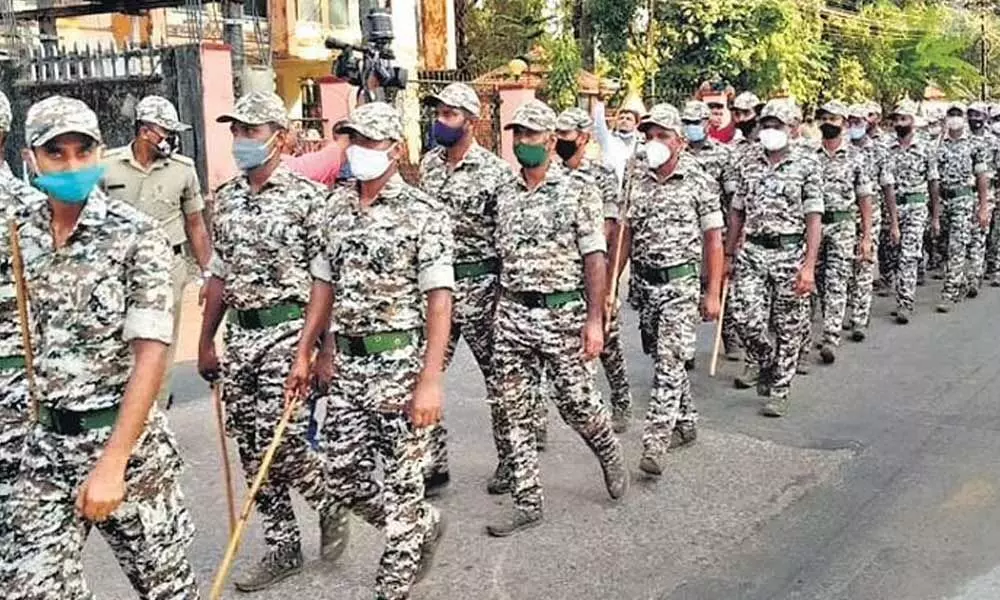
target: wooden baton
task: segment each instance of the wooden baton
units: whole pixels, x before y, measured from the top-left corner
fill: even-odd
[[[24,354],[26,371],[31,402],[30,407],[30,417],[32,422],[37,422],[39,413],[39,404],[34,369],[34,359],[29,320],[27,283],[24,274],[23,258],[21,252],[19,234],[15,219],[9,219],[9,233],[12,264],[16,294],[17,309]]]

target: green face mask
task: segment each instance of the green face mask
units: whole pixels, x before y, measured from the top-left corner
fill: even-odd
[[[520,143],[514,146],[514,152],[518,161],[523,167],[530,168],[537,167],[544,163],[548,155],[548,152],[544,145],[532,145]]]

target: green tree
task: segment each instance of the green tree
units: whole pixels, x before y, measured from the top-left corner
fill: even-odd
[[[544,88],[539,96],[558,112],[570,107],[577,105],[579,82],[578,76],[581,68],[581,59],[580,46],[570,31],[553,38],[545,47],[549,69]]]
[[[506,64],[513,58],[526,55],[535,47],[545,41],[548,19],[544,16],[547,0],[483,0],[467,7],[464,14],[464,28],[467,38],[467,71],[478,75]]]

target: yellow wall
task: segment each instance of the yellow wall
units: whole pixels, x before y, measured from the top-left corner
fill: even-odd
[[[284,100],[292,118],[301,118],[302,114],[301,105],[301,79],[310,77],[314,79],[330,75],[330,61],[305,61],[294,59],[278,60],[275,65],[277,92]]]

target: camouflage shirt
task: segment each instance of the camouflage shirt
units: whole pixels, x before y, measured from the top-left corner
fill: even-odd
[[[687,150],[709,177],[709,182],[715,194],[721,197],[725,184],[725,179],[733,153],[729,147],[715,141],[707,137],[704,143],[699,149],[688,145]],[[723,210],[729,208],[723,205]]]
[[[953,139],[949,136],[944,136],[937,145],[936,160],[942,188],[946,189],[974,185],[974,177],[989,170],[988,157],[981,146],[975,143],[968,134],[963,134],[959,139]]]
[[[61,410],[84,411],[106,408],[120,403],[132,368],[132,358],[129,342],[138,338],[172,344],[173,296],[170,273],[173,257],[165,236],[156,223],[130,206],[107,198],[101,190],[92,191],[64,248],[54,250],[49,203],[45,202],[23,216],[20,234],[33,320],[36,324],[35,365],[41,404]]]
[[[821,169],[815,159],[800,152],[788,151],[778,163],[772,165],[762,148],[758,144],[747,156],[739,171],[739,187],[732,201],[732,208],[745,213],[744,230],[746,235],[802,234],[805,230],[805,215],[809,213],[820,213],[824,211],[822,179]]]
[[[701,232],[723,228],[717,182],[697,164],[696,158],[682,154],[673,173],[664,181],[660,181],[655,173],[649,170],[636,176],[632,193],[632,202],[627,216],[632,232],[632,260],[646,267],[659,268],[700,262],[702,254]]]
[[[997,169],[998,157],[1000,154],[1000,138],[995,134],[990,131],[983,131],[979,133],[970,133],[970,138],[979,149],[981,154],[984,158],[986,165],[986,171],[991,177],[995,177]]]
[[[853,211],[859,198],[873,195],[872,183],[864,163],[865,154],[845,140],[842,140],[838,148],[830,154],[822,145],[813,153],[822,171],[823,199],[825,212]]]
[[[0,176],[0,215],[4,215],[0,236],[0,357],[17,356],[24,354],[18,314],[9,231],[9,223],[11,219],[17,219],[17,215],[23,211],[34,211],[48,200],[44,194],[16,179],[7,179]]]
[[[576,169],[570,169],[566,167],[573,175],[579,177],[588,185],[595,185],[598,193],[603,202],[603,214],[605,219],[617,220],[619,218],[621,197],[618,179],[614,169],[602,163],[584,158]]]
[[[869,137],[865,137],[857,147],[863,155],[863,164],[869,179],[876,188],[872,192],[880,192],[882,187],[895,185],[895,178],[889,163],[889,148],[883,145],[884,141],[876,141]]]
[[[514,178],[513,171],[505,161],[475,143],[453,170],[449,170],[446,160],[444,148],[435,149],[425,155],[420,164],[420,186],[423,191],[445,206],[451,218],[455,245],[454,257],[455,263],[471,263],[495,258],[496,200],[500,190],[510,185]]]
[[[596,189],[571,176],[563,166],[552,162],[545,177],[536,189],[530,191],[522,177],[516,178],[514,184],[502,192],[498,199],[497,247],[501,260],[501,284],[505,289],[516,292],[539,292],[546,293],[584,289],[583,257],[594,252],[606,252],[601,201]]]
[[[343,335],[358,336],[382,332],[419,329],[424,327],[424,293],[436,289],[454,289],[453,257],[454,245],[451,222],[444,207],[419,190],[407,184],[397,175],[388,182],[370,207],[362,210],[357,186],[353,184],[338,185],[329,196],[330,216],[324,227],[324,246],[311,263],[311,272],[315,278],[332,283],[336,296],[332,321],[332,328]]]
[[[927,193],[927,182],[940,179],[937,162],[934,156],[934,152],[929,142],[922,138],[916,136],[908,146],[902,146],[898,139],[891,142],[887,150],[889,166],[893,174],[898,194]]]
[[[213,221],[215,251],[209,268],[213,275],[225,281],[224,301],[229,307],[241,310],[265,308],[287,302],[308,303],[312,279],[309,272],[309,261],[320,253],[322,241],[321,227],[325,217],[326,193],[320,186],[279,166],[260,190],[254,194],[245,175],[239,176],[223,185],[216,193],[216,206]]]
[[[744,164],[753,160],[753,155],[759,147],[756,143],[750,141],[745,138],[740,138],[732,144],[731,151],[730,160],[723,176],[723,191],[727,194],[731,195],[736,193],[739,187],[740,181],[741,169]]]

